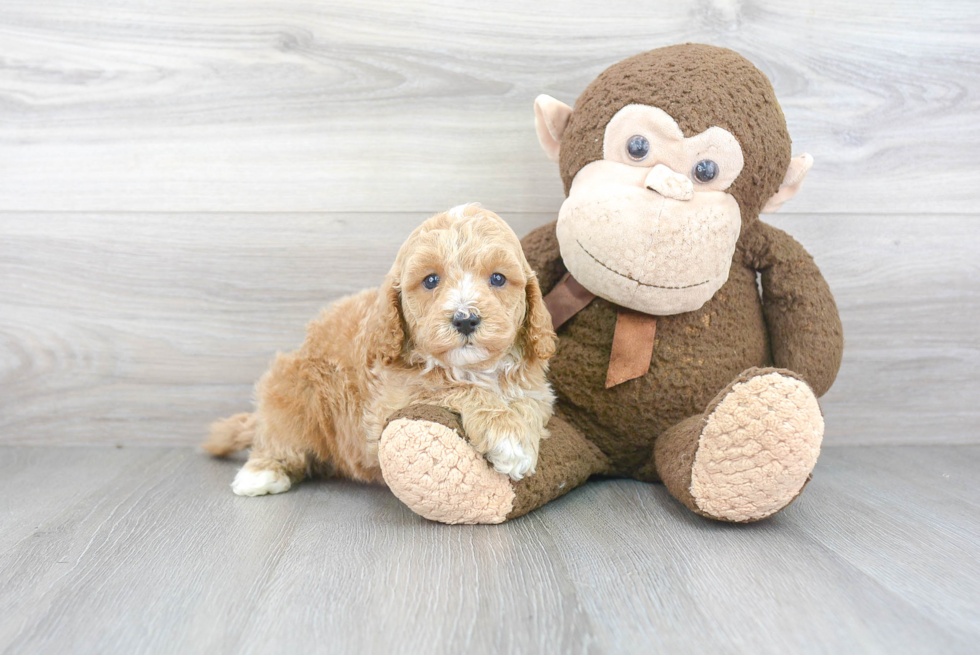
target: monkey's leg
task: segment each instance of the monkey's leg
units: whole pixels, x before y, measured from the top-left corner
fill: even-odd
[[[639,474],[640,479],[661,479],[672,495],[696,513],[719,520],[734,522],[750,522],[768,517],[786,507],[798,496],[809,479],[818,457],[824,429],[822,414],[811,388],[788,370],[752,368],[744,372],[715,398],[702,415],[691,417],[672,427],[656,440],[653,459]]]
[[[383,432],[379,447],[379,457],[384,478],[394,494],[412,510],[427,519],[452,524],[500,523],[527,513],[581,485],[593,474],[606,472],[608,465],[605,456],[579,433],[561,419],[552,418],[548,426],[551,436],[541,441],[536,473],[516,482],[494,471],[492,467],[465,439],[458,416],[444,409],[428,405],[414,405],[394,416]]]

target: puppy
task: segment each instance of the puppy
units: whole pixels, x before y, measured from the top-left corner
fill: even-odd
[[[547,361],[555,351],[556,337],[535,275],[525,258],[518,237],[500,217],[475,205],[464,205],[432,217],[415,230],[401,248],[383,286],[338,300],[308,325],[306,341],[295,353],[279,354],[256,386],[256,410],[215,422],[203,447],[218,457],[251,446],[250,457],[231,484],[235,494],[251,496],[284,492],[311,471],[371,482],[383,482],[377,454],[378,443],[389,416],[414,403],[434,404],[458,412],[468,438],[499,472],[517,480],[535,471],[540,439],[544,438],[555,398],[546,379]]]

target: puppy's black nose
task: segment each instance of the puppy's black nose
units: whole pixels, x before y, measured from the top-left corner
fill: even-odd
[[[453,317],[452,323],[455,329],[464,336],[468,336],[474,332],[481,321],[480,317],[472,313],[466,314],[458,311]]]

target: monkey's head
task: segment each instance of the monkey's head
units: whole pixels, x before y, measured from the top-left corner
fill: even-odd
[[[791,158],[791,144],[784,117],[769,80],[751,62],[733,51],[712,46],[689,44],[653,50],[617,63],[598,76],[571,107],[543,94],[535,100],[535,124],[540,143],[551,159],[559,163],[567,197],[560,210],[557,231],[562,257],[570,273],[588,290],[619,305],[654,315],[671,315],[699,309],[726,282],[739,235],[765,212],[773,212],[796,193],[813,161],[809,155]]]

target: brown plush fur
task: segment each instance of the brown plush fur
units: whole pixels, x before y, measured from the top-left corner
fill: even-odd
[[[758,221],[750,238],[740,239],[727,284],[699,310],[659,319],[653,356],[648,374],[607,390],[604,386],[618,308],[599,297],[559,329],[559,349],[551,363],[550,379],[558,397],[555,412],[585,434],[610,457],[618,474],[632,475],[650,459],[657,436],[685,418],[702,412],[712,398],[743,371],[752,367],[776,366],[798,372],[819,397],[828,390],[837,374],[843,348],[842,329],[832,294],[809,254],[788,234]],[[526,256],[537,272],[545,295],[565,273],[553,223],[532,232],[523,240]],[[762,267],[763,296],[758,295],[755,264]]]
[[[236,479],[235,493],[251,495],[282,492],[312,469],[362,481],[381,482],[376,446],[386,421],[393,413],[414,403],[430,403],[458,412],[471,443],[503,472],[516,479],[534,468],[540,439],[546,436],[553,398],[546,380],[547,361],[555,350],[555,339],[535,275],[528,265],[516,236],[498,216],[474,206],[465,206],[430,218],[408,238],[380,289],[370,289],[335,302],[308,326],[306,341],[298,351],[279,355],[257,385],[255,414],[236,415],[215,424],[205,448],[218,456],[251,445],[251,457]],[[483,319],[477,330],[468,338],[451,328],[452,315],[462,306]],[[431,290],[422,287],[422,280],[433,273],[440,276],[439,286]],[[497,271],[508,279],[502,288],[491,287],[488,280]],[[524,468],[514,462],[524,457]]]
[[[539,456],[540,471],[514,484],[515,497],[513,509],[507,514],[507,519],[519,517],[585,483],[593,475],[610,473],[608,458],[592,443],[562,419],[553,416],[548,426],[551,437],[542,443]]]
[[[560,347],[552,362],[550,378],[558,396],[556,412],[608,455],[615,473],[651,479],[654,445],[662,434],[689,431],[686,426],[696,425],[710,401],[749,368],[775,366],[796,372],[820,395],[829,390],[839,368],[843,349],[842,328],[832,293],[809,254],[789,235],[758,220],[759,211],[781,182],[790,158],[790,141],[784,118],[769,80],[748,61],[732,51],[710,46],[687,44],[646,52],[609,67],[580,95],[561,142],[560,167],[567,191],[576,172],[591,161],[602,159],[602,136],[606,123],[623,105],[638,103],[659,107],[675,118],[687,137],[716,125],[732,132],[742,147],[745,166],[728,191],[739,203],[743,224],[727,283],[700,310],[659,318],[653,356],[648,374],[610,389],[603,389],[618,307],[599,297],[559,329]],[[523,239],[525,252],[547,295],[565,272],[554,224],[536,230]],[[664,458],[694,449],[689,439],[679,441],[677,453],[665,447]],[[762,296],[758,292],[756,274],[761,273]],[[682,480],[675,490],[686,488]]]
[[[596,443],[612,460],[619,473],[630,475],[649,460],[657,436],[689,416],[699,414],[714,396],[745,369],[775,365],[801,374],[819,397],[830,387],[839,367],[843,348],[842,329],[832,293],[810,256],[791,236],[758,220],[759,210],[778,188],[790,160],[790,142],[783,115],[769,80],[744,57],[727,49],[689,43],[646,52],[613,65],[597,77],[578,99],[561,142],[560,169],[567,190],[580,168],[603,157],[602,138],[607,121],[626,104],[650,104],[668,112],[688,137],[716,125],[733,132],[743,149],[744,169],[728,191],[739,203],[743,225],[727,283],[700,310],[659,318],[653,358],[647,375],[607,390],[603,389],[618,307],[599,297],[562,327],[559,351],[551,366],[551,379],[559,398],[557,412]],[[553,223],[530,233],[523,241],[525,252],[547,295],[565,272]],[[761,272],[762,298],[756,287],[756,273]]]

